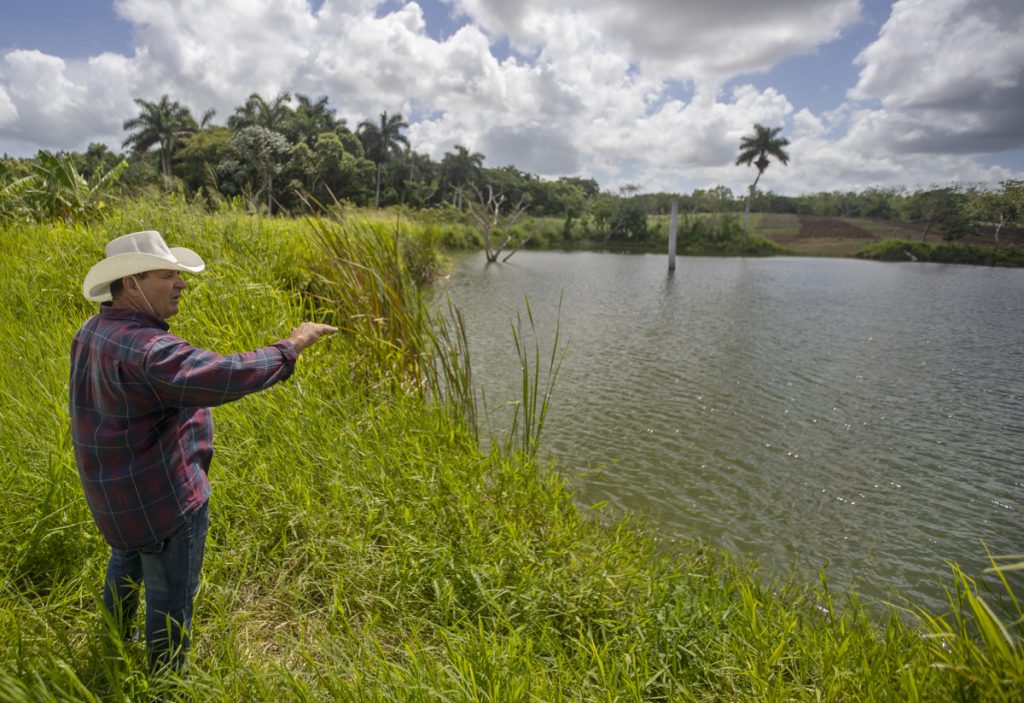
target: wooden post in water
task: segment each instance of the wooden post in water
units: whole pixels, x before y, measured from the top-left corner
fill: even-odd
[[[676,257],[677,228],[678,212],[678,200],[673,200],[672,205],[669,232],[668,255],[668,268],[670,272],[675,270],[676,265],[675,261]]]

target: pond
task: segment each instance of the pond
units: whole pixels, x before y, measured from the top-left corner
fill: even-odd
[[[485,393],[496,431],[501,428],[504,405],[516,398],[520,374],[512,341],[511,320],[531,307],[543,356],[550,351],[556,328],[567,345],[540,448],[574,484],[580,504],[606,503],[644,518],[666,538],[698,538],[758,561],[767,572],[814,580],[823,566],[833,586],[853,586],[868,598],[941,608],[952,561],[976,575],[987,565],[985,546],[994,554],[1024,553],[1024,472],[1020,455],[1024,438],[1024,270],[810,258],[680,258],[669,275],[666,256],[521,251],[504,264],[485,265],[482,254],[465,255],[438,289],[466,314],[475,376]]]

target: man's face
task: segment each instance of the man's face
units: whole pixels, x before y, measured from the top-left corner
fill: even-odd
[[[182,292],[187,285],[178,271],[163,269],[148,272],[144,277],[134,279],[139,287],[136,296],[140,290],[143,297],[138,302],[140,310],[149,311],[149,306],[152,306],[152,312],[162,319],[166,319],[178,313],[179,301]]]

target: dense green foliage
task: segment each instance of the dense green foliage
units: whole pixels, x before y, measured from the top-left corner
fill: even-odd
[[[457,145],[455,154],[447,154],[439,169],[440,188],[452,190],[452,200],[435,207],[396,208],[400,212],[434,224],[441,246],[461,248],[481,246],[485,234],[472,215],[481,196],[474,179],[497,180],[503,201],[521,203],[525,211],[556,212],[560,215],[527,215],[510,230],[512,240],[531,248],[597,248],[628,251],[664,251],[668,240],[668,212],[674,200],[681,206],[678,252],[683,255],[767,255],[790,252],[770,239],[794,235],[786,228],[755,226],[751,235],[738,224],[737,202],[726,188],[696,191],[690,196],[652,194],[615,196],[601,192],[596,183],[577,179],[544,182],[510,167],[495,170],[481,169],[482,156]],[[283,204],[273,193],[287,180],[295,215],[371,199],[374,186],[374,163],[366,158],[359,138],[338,123],[333,132],[313,133],[327,118],[304,117],[302,140],[290,147],[283,135],[260,125],[277,123],[289,114],[279,99],[271,107],[253,98],[229,121],[238,128],[207,127],[190,135],[175,157],[182,180],[179,194],[211,211],[279,210]],[[953,262],[1019,265],[1012,251],[990,251],[980,241],[1002,245],[1019,239],[1024,186],[1008,180],[1000,192],[941,189],[905,197],[873,191],[829,201],[861,203],[864,213],[884,214],[899,204],[911,224],[903,228],[895,219],[859,218],[860,238],[899,237],[916,230],[924,241],[932,231],[949,241],[970,234],[971,246],[941,249],[918,259]],[[87,222],[103,215],[104,210],[147,187],[141,161],[123,161],[100,145],[92,145],[85,154],[38,154],[35,159],[0,161],[0,221]],[[411,170],[430,171],[429,159],[412,160]],[[384,124],[390,131],[401,126],[389,117]],[[378,128],[367,122],[362,132],[369,134]],[[820,202],[819,196],[808,196],[801,201]],[[288,151],[288,165],[277,160]],[[794,217],[792,231],[803,230]],[[781,215],[768,213],[774,224]],[[299,95],[301,108],[309,99]],[[430,189],[421,184],[420,195]],[[822,208],[793,208],[816,211]]]
[[[68,221],[89,219],[98,215],[110,204],[111,193],[127,166],[127,162],[115,162],[106,167],[98,165],[91,169],[91,174],[84,174],[79,171],[72,156],[65,154],[56,155],[41,151],[34,160],[27,162],[0,162],[0,221],[44,221],[58,219]]]
[[[955,240],[971,234],[992,234],[997,241],[1008,232],[1018,234],[1024,231],[1024,181],[1006,180],[996,189],[956,186],[906,191],[891,189],[870,188],[857,192],[824,192],[794,196],[784,196],[769,192],[756,191],[751,201],[753,212],[841,218],[864,218],[879,221],[896,221],[918,225],[924,238]],[[681,210],[693,212],[741,212],[743,205],[728,188],[717,187],[707,190],[699,189],[688,195],[654,193],[635,196],[648,213],[665,215],[670,211],[672,200],[679,200]]]
[[[758,190],[757,184],[772,158],[785,165],[789,157],[780,129],[758,125],[741,142],[736,163],[755,166],[758,173],[746,196],[737,197],[725,186],[713,186],[690,193],[641,193],[641,185],[623,185],[617,193],[602,192],[596,180],[578,176],[544,179],[511,165],[484,167],[486,156],[457,143],[439,161],[416,151],[404,132],[409,126],[401,114],[380,113],[379,119],[363,120],[354,131],[337,114],[327,98],[283,92],[271,99],[253,93],[220,125],[214,125],[212,109],[197,120],[189,109],[166,95],[157,101],[136,100],[140,114],[124,122],[128,166],[117,166],[125,159],[99,144],[90,145],[85,154],[38,155],[35,159],[0,159],[0,219],[20,219],[80,221],[96,215],[94,206],[65,208],[56,201],[66,194],[78,201],[84,188],[41,177],[49,194],[40,207],[38,197],[26,205],[24,176],[39,167],[50,171],[46,158],[66,159],[88,186],[89,200],[106,203],[125,192],[136,195],[146,187],[175,191],[218,208],[225,201],[239,201],[255,212],[304,214],[317,205],[337,203],[462,211],[471,192],[495,191],[511,203],[523,203],[529,217],[561,219],[561,232],[523,232],[533,246],[589,246],[612,243],[619,247],[642,248],[653,238],[645,218],[667,214],[675,200],[683,211],[694,215],[751,212],[901,220],[922,225],[924,239],[931,233],[948,241],[974,234],[1019,234],[1024,224],[1024,181],[1006,180],[996,189],[952,185],[912,191],[870,188],[863,191],[784,196]],[[724,246],[720,243],[699,253],[747,253],[760,248],[746,243]],[[715,236],[720,240],[733,238],[726,227]]]
[[[302,221],[253,217],[230,209],[211,216],[171,198],[111,212],[91,225],[0,225],[0,356],[0,445],[3,512],[0,535],[0,701],[135,701],[155,698],[212,701],[639,701],[644,700],[1015,701],[1024,691],[1021,609],[962,574],[954,578],[948,615],[876,617],[855,598],[808,586],[765,583],[757,570],[695,544],[667,544],[627,518],[575,506],[570,484],[531,452],[535,432],[481,455],[472,429],[466,391],[448,385],[465,363],[459,332],[425,311],[412,272],[436,255],[437,230],[403,221],[399,234],[380,220]],[[66,405],[69,342],[75,330],[95,308],[80,295],[81,278],[114,234],[156,227],[173,243],[200,250],[210,267],[192,278],[174,330],[196,344],[226,352],[250,349],[282,337],[302,318],[330,319],[345,330],[303,354],[296,376],[280,386],[213,411],[218,428],[210,541],[196,615],[193,666],[185,682],[148,680],[141,644],[113,642],[97,611],[98,589],[107,553],[85,506],[71,454]],[[539,356],[523,353],[525,405],[535,407]],[[514,338],[528,349],[521,327]]]
[[[858,257],[887,261],[919,261],[941,263],[976,264],[994,266],[1008,266],[1019,267],[1024,266],[1024,249],[1016,246],[996,247],[957,243],[930,243],[919,241],[900,239],[890,239],[866,247],[858,253]]]
[[[785,250],[762,236],[747,233],[736,215],[721,213],[705,215],[684,214],[679,218],[677,238],[677,252],[682,255],[726,255],[761,256],[784,253]]]

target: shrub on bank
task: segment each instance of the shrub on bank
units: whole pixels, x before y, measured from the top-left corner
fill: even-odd
[[[881,242],[869,245],[857,253],[857,257],[885,261],[919,261],[941,263],[972,264],[994,266],[1008,266],[1017,267],[1024,266],[1024,250],[1016,246],[997,246],[969,244],[952,242],[934,243],[902,239],[888,239]]]

